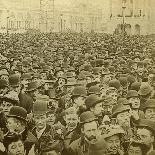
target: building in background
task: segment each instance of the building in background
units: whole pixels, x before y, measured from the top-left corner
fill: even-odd
[[[29,30],[39,30],[42,32],[90,32],[113,33],[126,33],[130,35],[135,34],[151,34],[155,32],[155,0],[95,0],[97,1],[91,0],[0,0],[0,32],[5,32],[14,33],[21,32],[19,33],[25,32]]]
[[[108,28],[107,32],[110,33],[114,33],[112,32],[118,33],[122,33],[122,31],[124,31],[128,34],[131,35],[133,34],[138,35],[140,34],[145,35],[153,33],[155,33],[151,31],[152,27],[154,30],[154,26],[153,21],[155,21],[153,16],[155,15],[154,9],[155,11],[155,5],[154,1],[150,0],[109,0],[109,12],[110,18],[107,22]]]

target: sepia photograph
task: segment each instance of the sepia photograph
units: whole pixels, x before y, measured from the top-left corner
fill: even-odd
[[[155,0],[0,0],[0,155],[155,155]]]

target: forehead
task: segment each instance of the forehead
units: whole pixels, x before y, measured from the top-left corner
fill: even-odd
[[[93,121],[94,122],[85,123],[84,125],[84,129],[85,129],[88,130],[86,129],[91,129],[95,128],[96,130],[97,126],[97,122]]]
[[[66,118],[75,118],[79,116],[75,113],[70,113],[72,114],[66,114]]]

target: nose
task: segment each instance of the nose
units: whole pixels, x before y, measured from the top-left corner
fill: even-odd
[[[117,144],[114,140],[113,142],[113,146],[117,147]]]

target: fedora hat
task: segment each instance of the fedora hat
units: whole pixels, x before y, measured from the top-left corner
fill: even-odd
[[[105,139],[112,136],[120,134],[125,134],[124,130],[118,125],[113,125],[115,126],[111,126],[106,129],[104,134],[103,135],[104,139]]]
[[[154,135],[155,133],[155,122],[152,121],[147,119],[140,119],[137,125],[135,126],[139,127],[143,127],[147,129],[148,129],[153,132]]]
[[[83,124],[88,123],[94,121],[98,120],[97,119],[94,114],[90,111],[85,111],[87,112],[83,112],[80,116],[80,124]]]
[[[129,90],[126,97],[128,99],[134,97],[140,98],[139,97],[139,95],[137,91],[135,90]]]
[[[21,120],[26,121],[27,116],[27,112],[26,109],[22,108],[24,107],[17,106],[13,106],[10,110],[9,115],[8,113],[7,117],[13,117]]]
[[[122,104],[117,104],[119,105],[114,106],[112,110],[112,117],[116,117],[117,115],[117,114],[127,111],[131,110],[130,109],[129,107]]]

